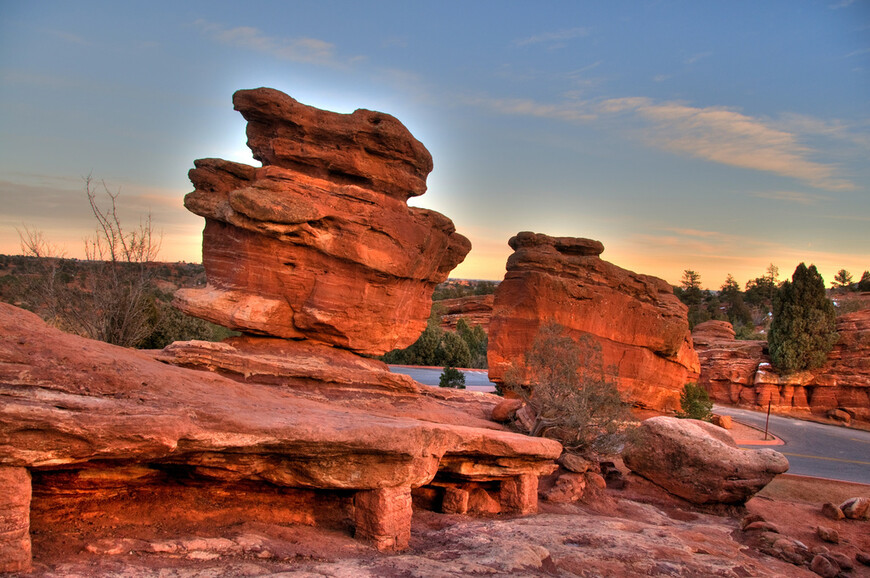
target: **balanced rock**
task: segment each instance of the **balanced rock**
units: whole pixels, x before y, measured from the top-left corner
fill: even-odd
[[[696,379],[700,369],[697,356],[694,352],[687,319],[687,308],[676,298],[670,285],[661,279],[628,271],[601,259],[602,243],[592,240],[521,232],[508,242],[515,252],[508,258],[505,278],[496,290],[489,333],[489,376],[493,381],[502,382],[512,365],[525,380],[524,355],[540,327],[549,322],[560,324],[578,343],[586,337],[600,349],[602,366],[607,377],[616,383],[624,398],[640,405],[660,410],[679,409],[679,395],[685,383]]]
[[[723,503],[730,504],[743,504],[777,475],[788,470],[788,461],[783,455],[770,449],[754,450],[741,450],[728,432],[716,426],[702,421],[659,416],[643,421],[624,449],[623,458],[625,465],[634,472],[674,494],[697,504]]]
[[[187,313],[247,333],[295,339],[308,339],[366,354],[379,354],[412,344],[426,326],[434,286],[443,281],[470,250],[469,240],[458,234],[449,218],[436,212],[407,206],[407,198],[425,192],[425,177],[433,166],[428,152],[397,119],[385,114],[361,110],[347,116],[306,106],[277,91],[263,88],[236,92],[233,103],[248,120],[248,143],[263,168],[217,159],[197,160],[189,175],[196,189],[185,198],[185,207],[207,220],[203,234],[203,260],[209,284],[204,288],[179,290],[174,304]]]

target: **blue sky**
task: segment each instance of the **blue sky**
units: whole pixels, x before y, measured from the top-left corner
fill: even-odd
[[[605,245],[603,259],[677,283],[684,268],[699,271],[704,285],[716,289],[730,272],[742,284],[775,263],[785,278],[801,260],[816,264],[828,282],[840,267],[858,277],[870,262],[870,0],[734,2],[662,1],[640,2],[245,2],[0,2],[0,252],[17,253],[22,226],[39,229],[70,256],[82,256],[82,239],[93,231],[82,180],[89,173],[120,192],[124,219],[133,226],[148,211],[163,234],[161,259],[199,261],[202,219],[184,211],[181,198],[192,189],[186,175],[195,158],[219,157],[253,163],[245,146],[244,121],[231,107],[235,89],[272,86],[309,105],[344,112],[366,107],[395,115],[431,150],[435,164],[427,194],[411,202],[445,213],[473,243],[473,251],[453,276],[500,280],[509,251],[506,240],[521,230],[600,239]]]

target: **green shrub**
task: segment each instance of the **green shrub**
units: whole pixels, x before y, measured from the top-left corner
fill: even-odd
[[[460,371],[452,367],[448,366],[444,368],[439,380],[439,386],[444,388],[465,389],[465,375]]]
[[[709,422],[712,418],[712,410],[713,404],[706,390],[702,387],[693,382],[685,385],[680,396],[680,401],[681,411],[676,414],[680,418],[695,419]]]
[[[773,302],[773,315],[768,338],[769,347],[772,364],[778,370],[786,374],[797,371],[817,368],[824,364],[830,351],[838,338],[835,328],[836,324],[836,312],[833,304],[826,296],[824,281],[814,265],[807,266],[802,262],[796,269],[790,282],[786,281],[775,294]]]

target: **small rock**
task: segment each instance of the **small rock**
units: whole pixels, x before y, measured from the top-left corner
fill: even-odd
[[[501,510],[500,504],[494,499],[482,488],[476,488],[469,491],[468,504],[468,512],[480,515],[483,514],[498,514]]]
[[[829,559],[823,555],[817,555],[811,560],[810,569],[817,574],[825,578],[836,578],[840,571],[839,567]]]
[[[822,507],[822,514],[831,519],[836,520],[842,520],[845,516],[842,510],[836,505],[830,502],[826,502]]]
[[[534,411],[529,405],[524,405],[518,409],[515,414],[515,419],[518,426],[525,432],[531,432],[534,427],[536,416]]]
[[[552,488],[545,492],[544,496],[548,501],[556,503],[569,503],[577,501],[583,497],[586,484],[586,480],[583,474],[573,473],[566,473],[559,476]]]
[[[591,485],[597,488],[602,490],[607,487],[606,481],[601,475],[594,472],[586,472],[585,476],[587,480],[587,484]]]
[[[590,461],[576,454],[564,452],[557,461],[561,466],[570,471],[576,473],[584,473],[588,471],[592,465]]]
[[[467,513],[469,505],[469,493],[467,490],[457,487],[450,486],[445,488],[445,492],[442,501],[441,512],[449,514],[463,514]]]
[[[499,402],[493,409],[491,415],[491,420],[502,423],[507,422],[513,419],[518,409],[520,409],[523,405],[523,401],[518,398],[506,398]]]
[[[766,520],[759,514],[748,514],[742,518],[741,523],[741,529],[744,530],[751,524],[757,522],[762,522]]]
[[[731,416],[714,414],[712,418],[712,423],[724,429],[728,430],[732,429],[733,425],[733,420]]]
[[[839,535],[838,530],[822,526],[818,526],[816,529],[817,534],[821,540],[831,543],[835,544],[839,544]]]
[[[863,552],[858,552],[856,555],[856,561],[864,565],[870,566],[870,554]]]
[[[808,554],[806,548],[785,537],[781,537],[775,541],[772,546],[775,553],[778,557],[788,562],[797,565],[805,564]]]
[[[864,497],[855,497],[845,501],[839,506],[846,518],[858,520],[866,520],[870,519],[870,498]]]
[[[851,415],[843,410],[837,409],[832,409],[827,412],[827,417],[834,420],[841,422],[847,425],[851,422]]]
[[[743,530],[747,532],[756,531],[763,531],[776,533],[780,533],[778,528],[773,524],[769,522],[765,521],[758,521],[748,524]]]
[[[852,560],[847,556],[839,552],[832,552],[823,555],[827,558],[833,563],[839,566],[840,569],[846,571],[852,570],[854,567]]]

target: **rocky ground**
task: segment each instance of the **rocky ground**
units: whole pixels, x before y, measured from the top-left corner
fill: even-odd
[[[773,528],[783,537],[803,542],[811,551],[825,548],[854,560],[858,551],[870,552],[870,521],[832,520],[821,514],[821,503],[856,495],[870,495],[870,486],[780,476],[744,508],[705,513],[652,487],[641,479],[629,477],[626,488],[588,491],[583,503],[568,505],[541,502],[541,512],[536,516],[475,518],[416,510],[409,550],[388,556],[353,539],[338,515],[330,520],[302,520],[287,525],[288,505],[280,492],[250,493],[239,487],[204,494],[180,488],[157,495],[103,497],[99,504],[80,503],[75,509],[32,512],[35,570],[25,576],[227,577],[231,576],[424,577],[481,575],[499,576],[815,576],[810,571],[765,554]],[[748,514],[761,515],[771,526],[764,531],[741,531],[741,521]],[[839,543],[822,542],[817,533],[818,525],[837,530]],[[846,576],[870,576],[870,567],[858,563]],[[150,525],[137,524],[137,512],[149,511]],[[235,511],[220,507],[221,515],[209,515],[210,508],[236,503]],[[155,521],[155,509],[164,513]]]

